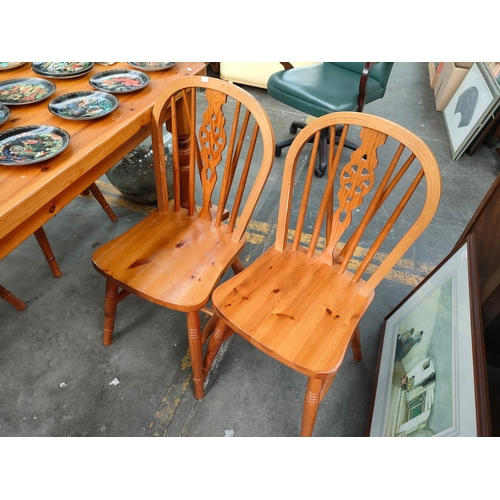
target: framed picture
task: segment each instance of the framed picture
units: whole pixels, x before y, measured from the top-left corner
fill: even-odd
[[[476,259],[472,236],[466,243],[451,255],[409,294],[386,318],[379,356],[369,431],[370,436],[412,437],[417,436],[482,436],[491,434],[484,348],[482,332]]]
[[[443,112],[444,121],[453,160],[459,159],[467,147],[486,124],[490,117],[491,113],[495,111],[500,101],[500,90],[489,68],[483,63],[474,63]]]

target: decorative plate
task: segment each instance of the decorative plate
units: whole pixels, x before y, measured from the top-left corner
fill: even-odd
[[[5,80],[0,82],[0,104],[11,105],[20,105],[38,102],[48,97],[56,90],[56,85],[48,80],[37,78],[19,78],[17,79]]]
[[[30,125],[26,126],[13,128],[0,132],[0,164],[7,165],[25,165],[39,162],[47,160],[59,154],[68,146],[70,139],[69,134],[64,130],[56,127],[45,125]]]
[[[177,62],[128,62],[129,65],[138,69],[142,69],[144,71],[158,71],[167,69],[175,65]]]
[[[32,71],[39,75],[54,78],[72,78],[81,76],[89,72],[93,68],[94,64],[93,62],[32,62]]]
[[[143,88],[150,83],[150,77],[144,73],[135,70],[121,69],[114,69],[97,73],[90,78],[90,84],[95,88],[102,91],[114,93],[123,93],[132,92]]]
[[[48,106],[49,111],[55,115],[64,118],[74,120],[88,120],[102,117],[110,113],[117,108],[119,102],[117,98],[109,93],[96,91],[80,91],[62,95],[52,100]]]
[[[10,114],[10,110],[8,107],[1,104],[0,105],[0,125],[4,123],[9,118]]]
[[[6,70],[16,68],[20,66],[25,64],[25,62],[0,62],[0,70]]]

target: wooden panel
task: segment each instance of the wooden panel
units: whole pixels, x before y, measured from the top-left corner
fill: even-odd
[[[489,362],[493,361],[493,357],[499,359],[493,363],[500,365],[500,339],[498,326],[500,322],[500,208],[500,174],[496,179],[481,203],[456,245],[455,249],[459,248],[465,241],[468,234],[474,234],[478,260],[479,284],[481,292],[482,312],[486,347]]]

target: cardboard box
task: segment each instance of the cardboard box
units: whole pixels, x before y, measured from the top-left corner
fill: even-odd
[[[428,65],[429,72],[430,86],[431,89],[434,89],[438,76],[440,73],[444,64],[443,62],[429,62]]]
[[[220,78],[233,83],[238,83],[263,88],[267,88],[267,82],[271,74],[284,69],[282,65],[278,62],[220,62]],[[311,65],[317,63],[305,62],[290,62],[295,67]]]
[[[471,62],[445,62],[440,73],[439,74],[434,89],[436,108],[439,111],[443,111],[453,96],[465,77],[473,63]]]

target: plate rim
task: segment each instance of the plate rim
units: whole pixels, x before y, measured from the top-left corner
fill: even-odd
[[[138,66],[137,66],[132,62],[127,62],[127,64],[131,65],[133,68],[147,72],[162,71],[170,68],[174,66],[178,62],[167,63],[170,65],[166,66],[159,67],[153,68],[146,68]]]
[[[43,78],[33,77],[23,77],[19,78],[14,78],[0,81],[0,91],[3,86],[13,82],[18,82],[34,80],[39,81],[43,81],[45,85],[47,85],[51,88],[49,92],[46,96],[41,99],[35,101],[23,102],[19,103],[13,102],[6,102],[0,95],[0,104],[8,105],[25,105],[34,104],[43,101],[49,97],[55,92],[56,88],[55,84],[49,80]]]
[[[59,74],[41,71],[37,68],[36,70],[34,66],[37,62],[31,62],[31,69],[35,74],[49,78],[60,79],[64,79],[76,77],[84,75],[93,69],[95,62],[89,62],[90,66],[87,68],[80,70],[76,72]]]
[[[146,73],[141,71],[137,69],[119,68],[115,68],[113,69],[105,70],[95,74],[90,77],[89,82],[94,88],[102,92],[112,93],[128,93],[140,90],[146,87],[151,81],[151,77]],[[146,78],[147,81],[141,87],[134,89],[122,91],[116,91],[106,90],[100,87],[96,87],[93,80],[101,75],[109,74],[114,73],[118,74],[123,73],[132,73],[139,74]]]
[[[0,110],[2,110],[2,108],[6,108],[4,109],[8,111],[7,112],[4,118],[5,119],[0,119],[0,125],[1,125],[6,122],[9,118],[11,113],[9,107],[5,105],[0,103]]]
[[[119,100],[113,94],[99,90],[81,90],[83,91],[78,91],[66,93],[56,97],[49,102],[47,106],[49,111],[55,116],[65,119],[77,121],[81,121],[97,119],[104,117],[116,110],[119,104]],[[69,117],[53,111],[51,108],[51,104],[55,101],[60,100],[62,103],[64,97],[71,99],[67,96],[72,96],[74,95],[79,96],[90,95],[93,94],[101,94],[111,101],[115,100],[114,101],[114,107],[110,110],[105,113],[101,114],[97,116],[87,117]]]
[[[21,166],[30,165],[48,160],[60,154],[69,146],[71,139],[70,134],[64,129],[58,126],[42,124],[41,125],[35,124],[27,125],[10,128],[0,131],[0,144],[2,140],[2,136],[9,134],[16,135],[18,134],[12,134],[16,131],[29,131],[28,129],[36,129],[44,127],[48,127],[53,131],[58,131],[63,139],[63,145],[57,152],[39,159],[27,162],[16,162],[0,160],[0,165],[9,166]]]
[[[4,71],[17,68],[27,63],[25,62],[15,62],[15,65],[11,66],[5,67],[0,66],[0,71]]]

